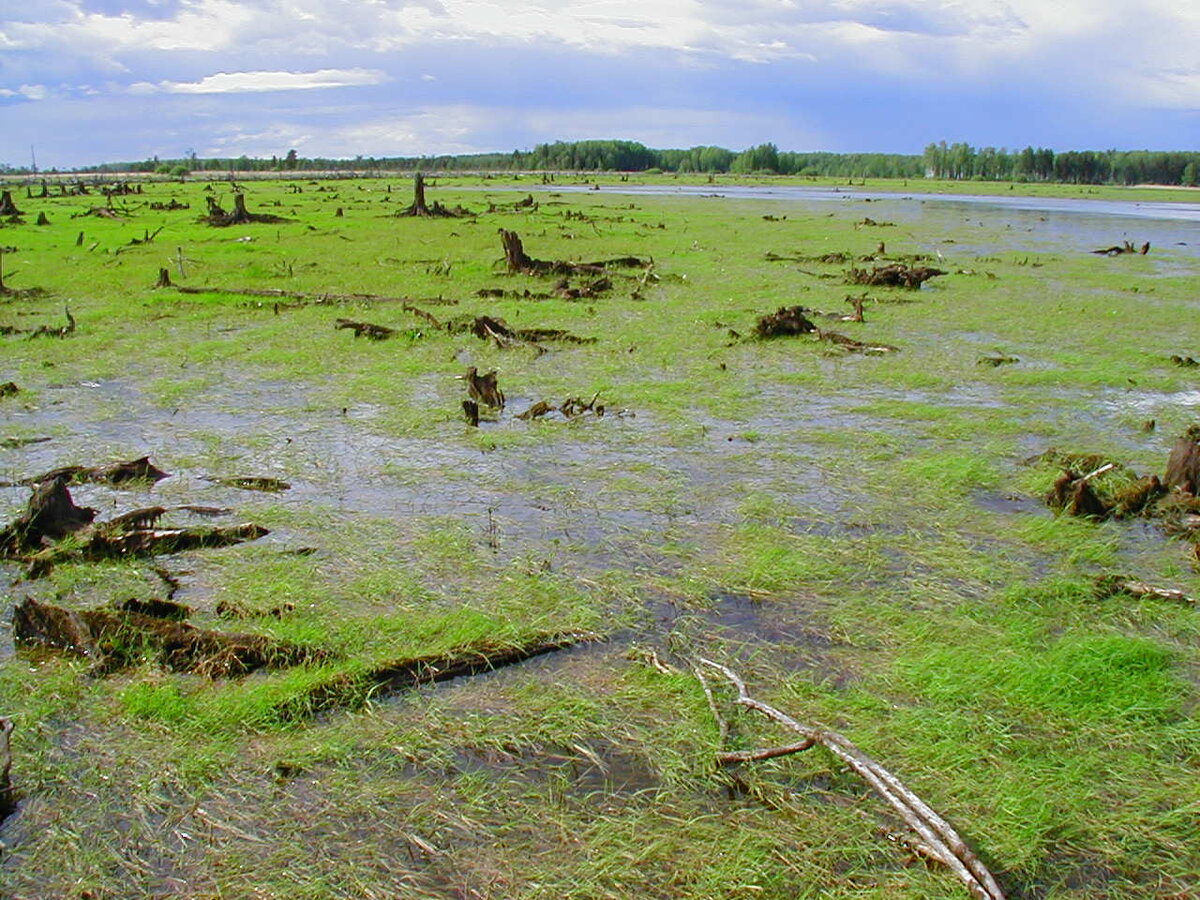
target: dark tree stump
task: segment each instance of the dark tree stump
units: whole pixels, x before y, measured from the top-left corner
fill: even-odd
[[[39,548],[45,539],[55,540],[77,531],[92,523],[97,513],[96,509],[76,507],[65,483],[66,479],[55,478],[35,485],[26,512],[0,532],[0,553],[17,554]]]
[[[1181,491],[1194,496],[1200,483],[1200,426],[1193,426],[1188,428],[1184,435],[1178,438],[1173,446],[1167,467],[1164,483],[1169,488],[1177,488]]]
[[[0,195],[0,216],[19,216],[23,214],[16,206],[9,190],[4,190]]]

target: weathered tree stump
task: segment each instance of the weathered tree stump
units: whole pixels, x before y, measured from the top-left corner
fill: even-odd
[[[505,405],[505,398],[503,392],[499,389],[497,371],[493,370],[484,375],[478,375],[476,367],[469,367],[464,378],[467,384],[468,394],[472,400],[495,409],[503,409]]]
[[[540,271],[546,264],[541,261],[532,259],[525,253],[520,236],[514,231],[500,229],[500,235],[506,261],[507,269],[510,273],[527,273]]]
[[[106,673],[150,659],[173,671],[189,672],[212,678],[243,675],[260,668],[280,668],[324,660],[329,656],[325,651],[254,634],[222,632],[198,628],[189,624],[137,613],[94,609],[77,611],[38,602],[28,598],[13,610],[13,631],[15,639],[21,644],[36,644],[82,655],[94,660],[98,673]]]
[[[15,204],[9,190],[4,190],[0,195],[0,216],[8,217],[15,216],[19,216],[23,214]]]
[[[157,280],[154,286],[156,288],[168,288],[173,286],[170,275],[169,269],[165,268],[160,268]]]
[[[782,307],[774,313],[762,316],[755,325],[754,332],[755,336],[762,339],[813,333],[817,330],[815,324],[804,315],[805,310],[803,306]]]
[[[1200,425],[1195,425],[1188,428],[1184,435],[1177,439],[1170,454],[1164,482],[1168,488],[1176,488],[1183,492],[1195,496],[1200,482]]]
[[[76,506],[66,486],[65,479],[52,479],[36,485],[28,503],[26,512],[0,531],[0,554],[20,554],[40,548],[46,539],[56,540],[79,530],[93,522],[97,513],[96,509]]]

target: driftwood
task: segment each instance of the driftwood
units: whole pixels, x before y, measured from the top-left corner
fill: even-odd
[[[371,323],[354,321],[343,318],[337,318],[334,329],[353,329],[355,338],[364,336],[372,340],[380,341],[391,337],[396,333],[395,329]]]
[[[148,660],[173,671],[195,673],[209,678],[239,676],[261,668],[280,668],[322,661],[330,657],[326,651],[254,634],[230,633],[198,628],[189,624],[137,613],[101,609],[71,610],[26,598],[13,612],[13,630],[16,641],[24,645],[40,645],[91,658],[96,674],[108,673]]]
[[[1150,597],[1195,607],[1198,603],[1197,599],[1179,590],[1159,588],[1146,583],[1118,575],[1101,576],[1096,581],[1096,596],[1101,599],[1119,595],[1126,595],[1139,598]]]
[[[469,367],[463,377],[466,382],[469,396],[471,400],[495,409],[503,409],[505,405],[505,398],[503,392],[499,389],[497,371],[493,370],[483,375],[478,374],[476,367]]]
[[[595,338],[581,338],[565,330],[541,328],[513,329],[502,318],[482,315],[472,318],[468,327],[471,333],[483,340],[492,340],[499,348],[507,348],[529,344],[537,344],[547,341],[559,341],[578,344],[595,343]],[[456,326],[452,323],[447,326],[451,331]]]
[[[544,400],[537,401],[522,413],[518,414],[516,418],[529,421],[557,412],[567,419],[571,419],[591,413],[598,418],[605,416],[606,408],[603,404],[598,404],[599,392],[596,392],[589,401],[585,401],[579,397],[572,397],[565,400],[560,406],[555,406]]]
[[[949,823],[889,771],[840,734],[800,722],[772,706],[751,697],[742,678],[726,666],[701,658],[700,663],[722,674],[738,693],[734,703],[757,711],[803,737],[803,741],[775,752],[763,751],[745,756],[736,754],[731,762],[801,751],[818,744],[828,750],[867,782],[874,791],[893,808],[916,834],[928,855],[949,868],[978,900],[1004,900],[1004,894],[994,876]]]
[[[1114,256],[1126,254],[1137,254],[1144,255],[1148,254],[1151,246],[1149,242],[1145,242],[1139,249],[1130,241],[1124,240],[1122,245],[1115,245],[1090,251],[1092,253],[1098,255]]]
[[[109,523],[97,523],[90,532],[82,532],[78,544],[60,543],[23,558],[29,564],[28,577],[37,578],[46,575],[59,563],[82,560],[91,561],[138,556],[149,556],[175,553],[194,549],[222,547],[257,539],[269,533],[268,529],[253,523],[244,523],[228,526],[196,526],[177,528],[136,528],[115,530],[108,527]]]
[[[291,489],[291,484],[285,481],[270,477],[244,476],[238,477],[210,479],[225,486],[255,491],[274,493],[285,491]]]
[[[833,344],[848,352],[859,352],[869,355],[880,355],[899,351],[899,347],[878,343],[865,343],[848,337],[837,332],[818,330],[817,334],[819,339]]]
[[[901,262],[868,269],[851,268],[846,274],[847,283],[876,286],[896,286],[911,289],[916,289],[929,279],[946,274],[943,270],[927,267],[911,267]]]
[[[481,674],[584,643],[600,640],[600,636],[590,632],[560,632],[534,635],[518,643],[499,643],[485,640],[471,643],[450,651],[401,659],[386,663],[364,673],[340,673],[312,687],[303,698],[287,702],[278,712],[283,719],[306,717],[326,709],[357,706],[376,696],[408,690],[421,686]]]
[[[66,484],[98,483],[117,486],[138,482],[156,482],[170,475],[152,464],[146,456],[134,460],[113,463],[95,467],[73,466],[65,466],[50,470],[39,475],[13,482],[0,482],[0,486],[11,487],[21,485],[29,486],[52,481],[61,481]]]

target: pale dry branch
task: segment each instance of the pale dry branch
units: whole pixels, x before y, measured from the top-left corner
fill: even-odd
[[[982,900],[1004,900],[1004,895],[994,877],[948,822],[901,782],[898,778],[840,734],[802,723],[770,705],[751,697],[742,678],[726,666],[701,658],[698,662],[721,673],[737,691],[735,703],[757,711],[803,736],[805,741],[822,745],[863,778],[901,817],[920,838],[923,848],[927,848],[932,857],[948,867],[964,884],[973,896]]]

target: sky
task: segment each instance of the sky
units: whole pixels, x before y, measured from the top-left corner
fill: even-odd
[[[782,150],[917,153],[934,140],[1018,149],[1028,144],[1056,149],[1200,149],[1200,0],[744,0],[273,0],[4,0],[0,7],[0,164],[63,168],[146,158],[282,156],[294,148],[303,157],[408,156],[528,149],[551,140],[628,139],[658,148],[713,144],[736,150],[771,140]]]

